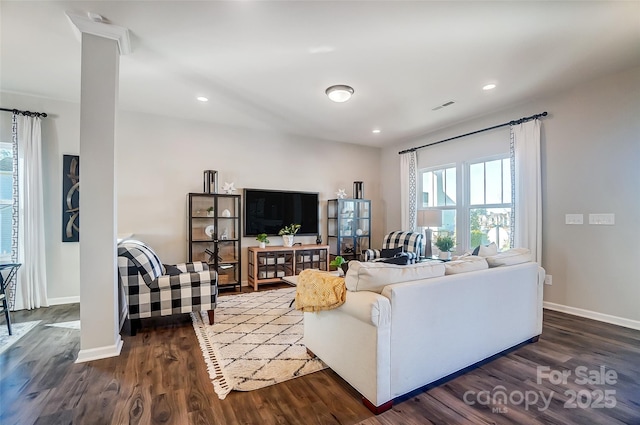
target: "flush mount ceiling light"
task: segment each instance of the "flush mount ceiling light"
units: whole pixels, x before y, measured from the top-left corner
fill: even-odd
[[[496,88],[496,84],[488,84],[484,86],[483,87],[482,89],[486,91],[488,90],[492,90],[492,89]]]
[[[203,102],[207,102],[208,100],[209,99],[203,96],[200,96],[196,98],[198,101]]]
[[[354,92],[354,90],[352,87],[345,85],[335,85],[326,89],[325,93],[326,93],[330,100],[340,103],[349,100]]]

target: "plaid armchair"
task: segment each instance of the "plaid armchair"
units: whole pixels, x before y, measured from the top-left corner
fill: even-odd
[[[421,254],[423,249],[423,234],[421,233],[406,231],[393,231],[386,235],[384,239],[382,249],[390,249],[402,247],[404,252],[408,254],[410,263],[414,263],[419,260]],[[368,249],[363,252],[364,256],[364,261],[370,261],[381,258],[381,250],[373,249]]]
[[[184,263],[173,266],[166,266],[162,264],[153,250],[142,242],[135,240],[125,240],[118,245],[118,274],[120,282],[127,303],[127,316],[130,334],[135,336],[136,328],[140,326],[140,319],[158,316],[162,316],[208,310],[210,324],[214,321],[213,313],[218,295],[217,274],[214,270],[210,270],[207,264],[202,262]]]

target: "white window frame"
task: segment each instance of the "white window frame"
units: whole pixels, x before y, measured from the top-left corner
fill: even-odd
[[[470,218],[471,210],[477,208],[511,208],[512,203],[490,204],[476,204],[472,205],[470,200],[471,194],[470,169],[473,164],[483,163],[498,160],[510,159],[509,152],[499,154],[455,163],[444,164],[418,169],[418,183],[417,202],[418,210],[430,209],[439,210],[456,210],[456,226],[455,230],[456,244],[456,252],[460,253],[471,249],[471,241]],[[449,168],[455,168],[456,172],[456,195],[455,206],[447,206],[425,207],[422,202],[422,198],[424,190],[423,183],[423,177],[424,173],[447,169]],[[486,186],[486,177],[484,183]],[[502,198],[504,201],[504,192]]]
[[[483,204],[471,204],[471,180],[471,165],[489,162],[498,160],[502,161],[506,160],[510,160],[510,155],[508,152],[503,154],[494,155],[464,162],[465,177],[465,198],[464,200],[465,208],[463,216],[466,221],[464,224],[465,234],[464,239],[467,241],[462,246],[466,247],[465,250],[472,249],[471,242],[471,231],[470,227],[471,217],[471,210],[479,208],[491,209],[492,208],[504,208],[511,209],[512,205],[512,199],[508,202],[504,203],[504,172],[501,172],[501,197],[503,201],[502,203]],[[486,200],[486,166],[485,168],[484,184],[485,190],[485,202]],[[512,186],[514,182],[510,182]],[[510,176],[510,171],[508,175]]]
[[[460,177],[462,169],[462,164],[450,163],[426,168],[418,170],[418,190],[417,195],[419,198],[417,202],[418,210],[423,210],[427,209],[443,211],[452,210],[456,212],[455,234],[456,238],[456,247],[460,243],[459,239],[460,213],[460,195],[462,187]],[[423,179],[424,181],[423,175],[426,173],[449,169],[454,167],[456,176],[456,194],[455,205],[447,206],[424,206],[421,197],[424,192]]]

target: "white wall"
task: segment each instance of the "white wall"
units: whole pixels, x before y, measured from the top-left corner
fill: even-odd
[[[547,110],[551,114],[542,121],[543,190],[543,266],[553,277],[553,286],[545,286],[545,301],[639,321],[638,301],[640,297],[640,246],[637,240],[640,233],[640,70],[636,67],[557,94],[460,124],[413,141],[379,150],[352,145],[313,142],[281,135],[258,133],[216,125],[127,112],[118,116],[117,145],[119,232],[131,232],[154,246],[165,262],[176,262],[186,259],[186,193],[201,191],[203,169],[218,169],[222,181],[234,181],[236,186],[317,191],[321,193],[323,218],[326,199],[332,198],[337,188],[346,188],[349,194],[354,180],[365,181],[365,197],[373,200],[373,244],[377,245],[386,231],[400,227],[399,160],[398,151]],[[73,297],[79,295],[78,244],[61,243],[61,207],[62,155],[79,153],[79,110],[77,104],[2,93],[1,106],[47,112],[51,116],[43,121],[45,192],[47,219],[46,243],[48,256],[49,298]],[[616,214],[616,226],[564,225],[565,213],[588,213],[612,212]],[[8,130],[2,125],[3,141]],[[256,242],[246,238],[245,246]]]
[[[550,115],[542,120],[543,211],[543,266],[553,277],[553,286],[545,286],[544,301],[635,321],[640,321],[640,260],[640,245],[638,241],[640,232],[640,68],[634,68],[569,89],[554,96],[533,100],[529,103],[491,114],[425,136],[418,140],[383,149],[381,164],[382,197],[384,201],[385,230],[399,228],[401,212],[393,206],[399,204],[399,151],[545,111]],[[615,213],[615,226],[564,225],[566,213],[583,213],[587,224],[589,213]],[[451,151],[462,150],[463,139],[443,145]],[[496,137],[508,136],[508,132],[496,131]],[[429,155],[430,147],[420,151],[419,155]]]
[[[12,94],[2,93],[0,99],[2,107],[39,112],[46,112],[49,116],[42,119],[42,129],[45,221],[45,244],[47,256],[47,296],[55,302],[79,301],[79,243],[62,243],[62,159],[64,154],[79,155],[79,104]],[[0,135],[3,141],[11,141],[10,113],[3,112],[0,116],[2,124]]]
[[[116,141],[116,156],[118,204],[118,233],[131,233],[152,246],[165,263],[175,263],[187,260],[186,204],[188,192],[202,192],[203,171],[209,169],[218,170],[221,183],[234,181],[239,194],[244,187],[320,192],[321,233],[326,244],[326,200],[334,198],[337,190],[342,187],[351,195],[353,181],[363,180],[365,197],[372,200],[372,241],[381,241],[383,224],[379,174],[380,149],[305,139],[288,135],[258,132],[212,124],[125,111],[120,111],[117,118]],[[49,113],[49,117],[43,120],[43,149],[46,225],[48,296],[60,301],[77,301],[79,294],[79,243],[62,243],[62,154],[79,154],[79,104],[6,93],[1,93],[1,106]],[[2,116],[2,140],[11,141],[10,114],[5,112]],[[246,282],[246,246],[258,244],[253,238],[243,238],[243,278]],[[299,241],[315,244],[315,237],[300,237]],[[271,244],[281,245],[281,238],[272,237]]]
[[[220,192],[224,182],[233,182],[241,195],[243,188],[259,188],[320,192],[321,233],[326,244],[326,200],[334,198],[337,190],[342,187],[351,195],[353,181],[364,180],[364,196],[373,201],[372,240],[383,239],[378,169],[380,149],[347,144],[312,141],[297,137],[218,126],[210,124],[137,113],[121,113],[118,119],[118,224],[119,232],[134,233],[135,237],[148,242],[164,262],[171,263],[183,261],[187,258],[187,192],[203,192],[203,170],[218,170]],[[256,238],[243,238],[243,281],[247,279],[247,246],[257,246]],[[307,243],[315,243],[315,236],[298,236],[298,240]],[[282,245],[281,237],[270,237],[271,245]]]

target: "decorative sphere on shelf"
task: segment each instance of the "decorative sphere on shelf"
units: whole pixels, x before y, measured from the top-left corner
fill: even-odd
[[[362,229],[357,229],[355,233],[356,233],[357,237],[358,236],[364,235],[362,234],[364,233]]]

